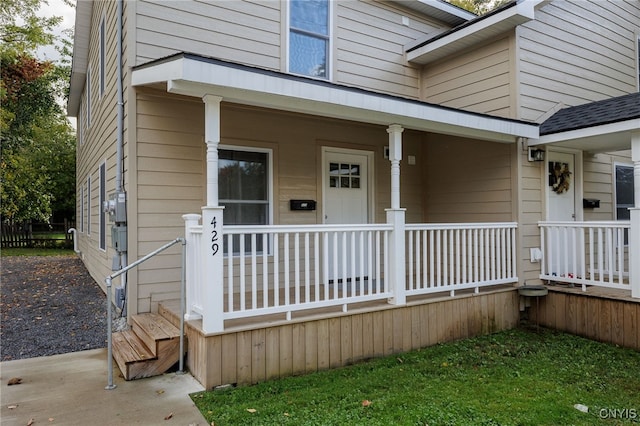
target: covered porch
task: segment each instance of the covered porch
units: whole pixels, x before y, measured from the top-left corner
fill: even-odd
[[[548,283],[563,283],[579,287],[583,293],[591,290],[597,294],[602,288],[617,291],[622,298],[640,299],[640,92],[559,110],[540,126],[540,138],[528,141],[529,149],[558,149],[577,150],[590,158],[600,153],[614,154],[622,151],[627,159],[630,153],[630,164],[623,164],[621,173],[617,164],[613,164],[611,199],[613,207],[610,220],[585,220],[586,212],[570,221],[547,220],[539,222],[541,250],[537,253],[531,252],[532,259],[538,255],[541,262],[540,279]],[[600,200],[595,200],[595,204],[584,198],[583,211],[592,212],[599,207]],[[574,179],[585,180],[581,171]],[[577,193],[582,200],[582,193]]]
[[[186,271],[186,311],[190,369],[207,388],[227,383],[250,383],[279,376],[335,367],[367,358],[516,326],[520,306],[516,284],[531,281],[522,275],[522,264],[529,261],[529,249],[521,239],[517,208],[519,169],[527,154],[520,144],[538,140],[537,125],[451,109],[416,101],[184,54],[133,69],[133,85],[203,101],[204,106],[205,176],[205,207],[183,215],[187,254]],[[230,225],[225,218],[229,210],[222,206],[219,189],[220,151],[260,131],[239,138],[243,127],[229,117],[243,117],[257,127],[276,116],[276,126],[291,127],[290,114],[304,114],[305,126],[290,132],[301,136],[305,128],[314,132],[330,120],[339,120],[340,129],[369,125],[365,134],[378,138],[383,133],[387,143],[369,149],[377,167],[372,175],[379,189],[363,208],[369,212],[366,221],[332,223],[327,217],[322,196],[305,197],[309,190],[296,192],[296,202],[318,202],[318,209],[302,221],[288,210],[290,199],[279,199],[279,219],[262,225]],[[404,150],[408,137],[415,144],[425,143],[422,133],[432,135],[429,140],[455,141],[459,146],[474,147],[472,156],[495,147],[508,147],[506,157],[495,163],[505,171],[507,186],[495,189],[512,197],[500,216],[465,205],[468,221],[446,220],[464,215],[451,209],[456,194],[443,194],[441,201],[450,207],[430,216],[412,207],[420,204],[406,195],[406,169],[412,161]],[[331,187],[331,178],[355,177],[340,165],[356,163],[336,160],[337,168],[319,172],[325,161],[305,161],[287,181],[320,188],[321,193]],[[339,143],[314,140],[313,150],[302,151],[302,145],[256,142],[282,155],[291,148],[320,156],[325,145],[350,154],[364,146],[338,135]],[[442,143],[434,162],[472,162]],[[157,309],[174,318],[179,309],[170,302],[160,302]],[[484,194],[463,194],[466,198],[481,197],[486,205],[499,202]],[[545,260],[552,246],[537,243]],[[309,163],[317,176],[304,180]],[[542,279],[553,270],[543,268],[534,278]],[[276,176],[271,185],[283,184],[285,178]],[[628,235],[640,227],[631,220]],[[614,245],[609,244],[604,257],[610,258]],[[411,182],[415,194],[425,189]],[[640,250],[628,250],[630,260]]]

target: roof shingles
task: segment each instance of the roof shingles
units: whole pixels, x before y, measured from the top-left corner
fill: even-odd
[[[563,109],[557,112],[543,123],[540,125],[540,135],[546,135],[619,122],[633,119],[640,118],[640,92],[639,92],[576,106]]]

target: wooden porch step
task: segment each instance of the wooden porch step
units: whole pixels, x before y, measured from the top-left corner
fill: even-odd
[[[113,356],[126,380],[148,377],[164,373],[179,360],[180,353],[180,346],[179,342],[180,334],[179,329],[171,324],[168,320],[157,314],[140,314],[132,317],[132,326],[130,330],[113,333]]]

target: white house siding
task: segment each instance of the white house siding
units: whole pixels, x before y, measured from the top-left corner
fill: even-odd
[[[637,91],[637,35],[640,30],[640,2],[628,0],[602,1],[562,0],[548,3],[536,12],[536,19],[520,26],[518,32],[520,71],[520,119],[535,121],[557,105],[572,106],[622,95]]]
[[[334,2],[336,20],[334,42],[334,50],[336,57],[334,61],[335,76],[334,80],[338,83],[366,88],[405,97],[419,98],[420,66],[409,64],[404,57],[404,45],[421,38],[428,34],[441,33],[444,28],[435,21],[430,21],[412,12],[387,3],[367,0],[367,1]]]
[[[506,35],[501,38],[433,64],[426,65],[423,72],[422,95],[425,101],[456,108],[503,117],[513,117],[515,112],[512,94],[514,89],[513,84],[513,46],[512,37]]]
[[[100,233],[100,215],[101,207],[99,202],[100,190],[99,168],[102,163],[106,163],[106,197],[114,191],[116,171],[116,102],[116,21],[117,3],[110,1],[95,1],[93,7],[89,51],[89,60],[91,76],[90,87],[83,90],[78,127],[83,136],[83,143],[77,146],[77,181],[78,195],[82,194],[78,188],[84,188],[82,192],[87,196],[87,176],[91,177],[90,217],[86,218],[86,206],[84,201],[77,201],[78,207],[85,209],[83,214],[76,212],[76,218],[85,217],[84,232],[79,233],[79,245],[80,255],[92,277],[103,287],[105,277],[111,273],[111,259],[113,255],[111,248],[110,225],[107,218],[105,233],[106,250],[99,249]],[[99,93],[99,26],[103,15],[106,20],[106,36],[105,91],[102,97]],[[91,105],[91,125],[87,128],[87,91],[90,91]],[[88,234],[87,221],[91,222],[91,233]]]

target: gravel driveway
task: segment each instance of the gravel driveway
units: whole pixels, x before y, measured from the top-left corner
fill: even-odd
[[[106,347],[106,296],[84,267],[81,261],[75,256],[27,257],[16,256],[1,258],[0,327],[0,360],[4,361],[50,355]]]

